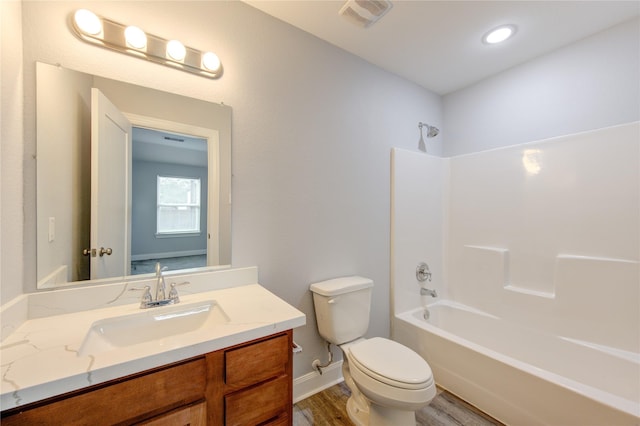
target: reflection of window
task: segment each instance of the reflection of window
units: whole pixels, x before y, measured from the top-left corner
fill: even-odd
[[[200,233],[200,204],[201,184],[200,179],[173,177],[157,176],[157,234]]]

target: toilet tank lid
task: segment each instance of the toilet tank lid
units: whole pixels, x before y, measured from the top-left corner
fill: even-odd
[[[311,284],[310,290],[315,293],[324,296],[334,296],[362,289],[373,287],[373,280],[359,276],[350,276],[348,277],[342,277]]]

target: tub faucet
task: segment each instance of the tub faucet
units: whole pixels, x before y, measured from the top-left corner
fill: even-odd
[[[420,294],[421,296],[425,296],[438,297],[436,290],[434,288],[433,290],[422,287],[420,289]]]

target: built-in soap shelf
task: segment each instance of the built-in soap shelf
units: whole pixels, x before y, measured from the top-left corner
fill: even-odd
[[[510,250],[504,247],[472,245],[464,245],[464,249],[469,249],[465,260],[470,267],[487,275],[505,290],[516,293],[548,299],[554,299],[559,295],[587,289],[595,289],[605,283],[610,288],[619,286],[624,287],[637,283],[640,278],[640,262],[635,260],[597,256],[590,256],[570,254],[559,254],[555,257],[552,288],[549,292],[525,287],[512,282],[510,278]]]
[[[555,292],[542,291],[538,289],[533,289],[517,285],[511,282],[510,273],[510,256],[509,249],[502,247],[470,245],[463,246],[476,252],[476,256],[482,257],[488,265],[496,265],[494,268],[496,274],[499,274],[499,282],[503,289],[511,292],[549,299],[555,299]]]

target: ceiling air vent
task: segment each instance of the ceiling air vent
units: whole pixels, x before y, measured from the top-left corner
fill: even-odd
[[[376,22],[390,10],[393,6],[391,2],[387,0],[348,0],[338,13],[353,23],[361,27],[366,28],[370,26]]]

